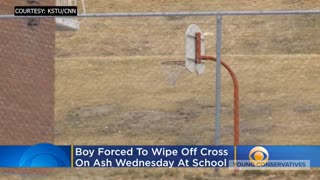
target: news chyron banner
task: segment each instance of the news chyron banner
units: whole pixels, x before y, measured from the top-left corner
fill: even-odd
[[[320,146],[62,146],[43,143],[31,146],[0,146],[0,168],[130,168],[128,167],[137,168],[226,168],[242,170],[273,169],[282,170],[290,170],[320,168]]]
[[[228,167],[230,160],[234,160],[234,146],[111,146],[107,147],[91,146],[74,146],[74,154],[73,167],[149,167],[171,168],[178,167]]]

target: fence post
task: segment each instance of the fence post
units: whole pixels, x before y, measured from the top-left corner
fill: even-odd
[[[220,100],[221,94],[221,43],[222,33],[221,35],[222,27],[222,17],[221,15],[217,15],[216,18],[216,96],[215,103],[216,107],[215,114],[215,144],[218,145],[220,144],[220,135],[221,117],[221,98]]]

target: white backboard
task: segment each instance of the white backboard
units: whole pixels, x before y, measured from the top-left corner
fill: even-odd
[[[205,69],[204,61],[201,61],[201,64],[196,64],[196,33],[199,32],[201,33],[201,55],[205,55],[205,49],[204,36],[202,32],[198,26],[194,24],[191,24],[188,28],[185,35],[186,43],[186,58],[185,56],[186,66],[187,70],[188,70],[193,73],[193,72],[197,72],[199,75],[203,73],[204,73]]]

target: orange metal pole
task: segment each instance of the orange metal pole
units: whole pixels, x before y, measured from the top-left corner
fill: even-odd
[[[196,34],[196,64],[200,64],[201,62],[201,58],[200,60],[201,54],[201,34],[202,33],[198,32]]]
[[[220,61],[223,66],[229,73],[232,79],[234,87],[234,146],[239,145],[240,141],[240,124],[239,105],[239,86],[237,78],[235,74],[229,65],[227,65],[224,61]],[[207,56],[201,55],[201,33],[197,32],[196,35],[196,63],[201,63],[201,60],[207,60],[216,61],[216,58],[212,56]]]

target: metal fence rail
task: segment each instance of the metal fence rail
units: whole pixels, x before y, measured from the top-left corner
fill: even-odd
[[[76,6],[77,5],[77,1],[75,0],[56,0],[56,5],[59,6]]]
[[[320,10],[280,10],[276,11],[220,11],[198,12],[153,12],[131,13],[96,13],[80,14],[76,17],[85,17],[83,18],[90,17],[142,17],[163,16],[218,16],[216,15],[225,16],[233,16],[260,15],[288,15],[309,14],[320,14]],[[0,15],[0,19],[7,18],[40,18],[55,17],[53,16],[25,16],[21,17],[21,16],[17,17],[13,15]],[[61,17],[63,16],[58,16]]]

